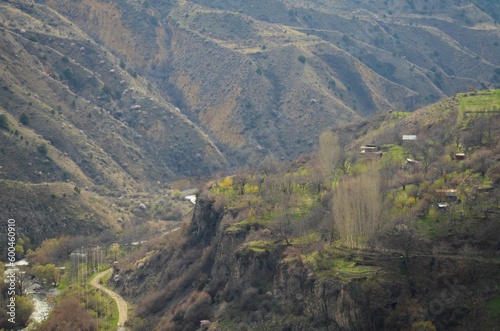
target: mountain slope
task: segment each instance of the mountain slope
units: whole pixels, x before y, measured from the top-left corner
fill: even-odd
[[[174,178],[178,175],[203,175],[202,164],[209,171],[224,167],[225,160],[211,140],[193,124],[168,103],[132,70],[126,71],[125,65],[91,40],[71,24],[46,7],[37,5],[17,5],[3,4],[4,25],[1,42],[3,62],[2,89],[2,102],[0,106],[17,118],[24,112],[30,119],[30,123],[25,129],[34,131],[48,141],[60,152],[65,153],[82,167],[83,171],[97,184],[117,182],[119,177],[129,176],[135,181],[154,181]]]
[[[33,244],[39,244],[45,239],[62,235],[96,235],[108,230],[112,233],[120,232],[150,216],[134,217],[127,208],[115,207],[116,199],[128,198],[142,192],[166,192],[174,180],[188,176],[206,176],[227,166],[227,161],[211,139],[164,98],[152,85],[72,23],[48,7],[28,1],[16,1],[0,3],[0,121],[0,179],[1,183],[0,202],[3,219],[13,218],[18,220],[19,236],[30,238]],[[140,195],[143,202],[150,197]]]
[[[487,1],[442,1],[438,4],[389,1],[383,4],[343,1],[328,2],[294,1],[180,1],[158,2],[123,1],[119,2],[83,1],[75,5],[53,0],[47,4],[69,18],[85,31],[124,58],[159,87],[185,114],[213,136],[235,163],[250,161],[269,152],[284,157],[294,157],[309,151],[322,129],[337,123],[348,122],[376,112],[399,109],[410,110],[457,92],[498,84],[500,63],[496,55],[500,37],[498,22],[498,6]]]
[[[487,90],[457,95],[411,113],[395,112],[338,128],[330,141],[322,134],[319,152],[288,163],[263,165],[249,173],[230,176],[213,181],[199,194],[191,222],[174,234],[148,242],[140,251],[123,259],[115,268],[111,284],[138,304],[129,325],[135,330],[149,329],[162,330],[373,330],[495,330],[499,318],[496,304],[500,298],[498,260],[500,217],[499,191],[500,185],[500,90]],[[329,174],[324,167],[327,160],[334,161]],[[416,134],[417,140],[404,140],[403,135]],[[340,151],[332,142],[343,142],[346,148]],[[330,158],[336,149],[340,158]]]

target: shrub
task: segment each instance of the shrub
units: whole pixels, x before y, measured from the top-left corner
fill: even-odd
[[[435,325],[430,321],[420,321],[422,322],[414,323],[411,327],[411,331],[435,331],[436,329]]]
[[[162,326],[161,330],[193,330],[198,328],[200,324],[200,320],[208,320],[211,314],[210,307],[212,301],[209,294],[205,292],[194,292],[189,295],[187,299],[172,311],[167,313],[168,322]]]
[[[41,327],[37,330],[87,330],[92,331],[97,330],[97,322],[83,307],[80,301],[75,297],[69,297],[60,301],[58,305],[50,315],[49,319],[42,323]]]
[[[27,37],[30,41],[34,42],[38,42],[38,37],[36,35],[32,34]]]
[[[20,120],[21,124],[26,125],[24,126],[28,126],[30,122],[30,120],[29,116],[25,113],[23,112],[20,116]]]
[[[127,72],[134,78],[137,78],[137,72],[134,70],[130,68],[128,70],[127,68]]]
[[[0,129],[9,130],[10,126],[9,127],[9,122],[7,116],[4,114],[0,114]]]
[[[42,144],[38,146],[37,150],[42,156],[46,156],[48,152],[48,151],[47,147],[45,143],[42,143]]]
[[[304,64],[306,61],[306,57],[303,55],[299,55],[298,58],[299,61]]]

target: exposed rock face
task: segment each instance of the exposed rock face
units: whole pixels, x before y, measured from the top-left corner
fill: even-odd
[[[197,203],[195,207],[193,216],[190,228],[192,241],[198,244],[209,245],[216,233],[223,215],[221,210],[216,210],[215,203],[215,199],[206,197],[204,198],[197,197]]]
[[[330,330],[364,330],[366,321],[363,317],[364,302],[360,298],[360,281],[318,280],[310,268],[306,266],[298,259],[288,258],[284,247],[273,250],[255,251],[248,248],[245,242],[246,237],[259,230],[252,227],[249,231],[233,232],[224,231],[223,220],[224,215],[213,211],[213,200],[200,197],[193,219],[192,230],[196,229],[193,234],[205,232],[212,237],[207,236],[197,237],[207,243],[213,238],[214,251],[214,259],[211,271],[212,284],[209,285],[215,293],[222,293],[227,292],[234,288],[243,288],[251,286],[268,290],[268,295],[276,305],[285,305],[294,311],[297,315],[306,316],[312,320],[318,325],[322,325]],[[223,293],[217,300],[227,300]],[[216,233],[214,226],[217,226]]]
[[[223,211],[217,208],[217,202],[213,197],[202,194],[197,197],[197,204],[191,225],[186,232],[185,241],[149,252],[141,259],[142,267],[133,269],[117,268],[116,273],[122,275],[116,283],[132,299],[143,298],[139,300],[138,318],[148,318],[152,329],[162,321],[169,321],[180,327],[187,322],[179,317],[191,302],[202,302],[194,300],[210,297],[209,303],[205,300],[203,312],[211,311],[209,321],[225,321],[230,329],[238,328],[240,323],[246,327],[265,327],[270,329],[309,330],[358,330],[405,329],[419,321],[429,321],[445,329],[463,325],[465,330],[475,330],[466,323],[472,323],[474,316],[469,313],[468,298],[477,296],[480,291],[491,292],[497,278],[497,266],[493,266],[485,272],[484,278],[474,276],[471,271],[481,267],[479,262],[425,256],[412,256],[402,273],[400,256],[380,255],[369,253],[374,259],[367,262],[380,264],[382,274],[371,277],[340,277],[315,271],[303,257],[303,253],[297,248],[268,240],[273,235],[255,225],[241,228],[237,232],[233,226],[238,216],[234,210]],[[261,242],[270,243],[270,246],[258,246]],[[435,309],[434,304],[441,304],[439,311]]]

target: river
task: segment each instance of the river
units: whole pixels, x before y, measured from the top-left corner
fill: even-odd
[[[54,302],[54,298],[59,295],[59,290],[55,288],[48,288],[38,283],[28,279],[24,285],[25,289],[25,295],[33,301],[34,307],[33,311],[30,317],[31,320],[37,322],[41,322],[48,318],[48,316],[52,308],[52,303]],[[14,263],[15,266],[14,269],[17,272],[23,272],[23,267],[29,265],[29,263],[25,258]],[[23,330],[30,330],[32,329],[28,326],[29,327]]]

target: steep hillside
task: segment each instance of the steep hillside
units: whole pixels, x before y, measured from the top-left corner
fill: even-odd
[[[64,234],[69,235],[97,236],[106,233],[112,234],[121,229],[121,224],[117,221],[127,213],[119,212],[117,208],[109,208],[109,201],[94,193],[76,188],[73,184],[65,183],[46,183],[34,184],[2,180],[0,187],[1,205],[2,215],[8,215],[16,220],[18,238],[29,238],[32,244],[38,245],[45,239],[58,237]],[[3,238],[2,254],[6,251],[5,238]]]
[[[115,232],[124,230],[134,218],[127,209],[120,212],[113,205],[114,199],[127,198],[141,192],[167,192],[173,180],[190,176],[206,176],[227,166],[227,161],[211,139],[172,105],[150,84],[123,61],[113,55],[72,23],[48,7],[28,1],[13,1],[0,4],[0,170],[1,191],[0,196],[2,219],[18,218],[19,234],[30,238],[33,244],[39,244],[43,239],[64,234],[76,235],[101,233],[105,229]],[[118,218],[122,218],[123,224],[116,223]]]
[[[405,330],[496,330],[499,319],[498,259],[500,220],[499,190],[500,186],[500,90],[489,90],[458,95],[414,112],[395,112],[321,134],[318,153],[280,164],[267,158],[252,173],[238,174],[212,181],[199,196],[191,222],[172,236],[158,238],[116,265],[112,284],[131,300],[137,300],[138,306],[129,322],[133,330]],[[403,139],[403,135],[417,138]]]
[[[202,175],[225,166],[225,160],[211,140],[169,103],[131,68],[94,42],[80,30],[46,6],[19,2],[14,4],[4,3],[1,14],[3,25],[1,42],[2,74],[1,108],[13,116],[12,122],[17,123],[24,112],[30,123],[24,126],[26,131],[33,131],[57,150],[79,165],[84,173],[96,184],[111,187],[118,185],[127,177],[132,181],[161,181],[181,175]]]
[[[45,3],[70,19],[93,38],[118,54],[152,82],[191,119],[217,140],[221,147],[234,163],[250,162],[270,152],[280,157],[295,157],[310,150],[322,130],[337,123],[350,122],[366,115],[388,110],[412,110],[457,92],[497,85],[500,79],[497,51],[499,45],[498,6],[488,1],[443,1],[433,4],[410,1],[387,1],[383,3],[354,1],[319,2],[315,1],[167,1],[84,1],[72,4],[63,1],[51,0]]]

